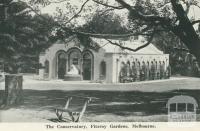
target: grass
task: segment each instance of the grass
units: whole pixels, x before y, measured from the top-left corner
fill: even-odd
[[[24,89],[24,103],[19,106],[12,107],[12,109],[23,110],[21,111],[27,110],[39,112],[46,111],[48,112],[49,117],[55,117],[51,115],[54,113],[53,108],[58,107],[63,107],[66,101],[66,97],[71,96],[76,96],[95,97],[100,99],[91,102],[88,106],[86,112],[86,116],[97,117],[105,116],[100,120],[105,121],[110,121],[106,119],[111,116],[115,122],[115,118],[119,117],[123,117],[123,119],[128,121],[132,121],[132,117],[130,120],[127,119],[131,116],[136,117],[143,117],[158,115],[167,115],[167,111],[166,104],[168,99],[176,95],[188,95],[194,97],[197,101],[198,105],[200,105],[200,90],[196,89],[195,90],[189,89],[175,90],[159,92],[130,91],[124,91],[120,90],[116,91],[111,90],[107,91],[103,90],[44,90]],[[70,108],[77,111],[80,111],[85,100],[78,98],[73,98],[73,100],[70,104]],[[0,90],[0,107],[3,99],[3,90]],[[162,120],[161,118],[149,118],[149,121],[157,119]],[[200,110],[198,108],[196,113],[200,114]],[[44,113],[44,119],[47,119],[45,115]],[[37,117],[34,114],[33,117]],[[145,119],[141,121],[145,121]]]
[[[81,96],[96,97],[100,99],[95,100],[90,103],[87,109],[87,113],[100,114],[108,113],[125,116],[133,113],[134,112],[141,112],[137,115],[147,116],[145,115],[152,115],[167,114],[166,104],[168,99],[176,95],[188,95],[194,97],[197,101],[200,106],[200,90],[175,90],[168,92],[156,93],[158,92],[150,92],[128,91],[95,91],[88,90],[90,91],[70,91],[50,90],[46,91],[30,90],[24,90],[24,104],[14,108],[23,109],[46,110],[50,111],[55,107],[61,107],[65,105],[65,98],[68,96]],[[74,98],[70,106],[72,108],[75,110],[79,110],[83,104],[83,99],[78,98]],[[197,113],[200,113],[200,110],[197,110]],[[2,90],[0,93],[2,96]]]

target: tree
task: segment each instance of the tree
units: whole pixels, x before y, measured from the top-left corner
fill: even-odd
[[[20,73],[25,64],[30,66],[34,64],[38,61],[38,57],[40,52],[45,49],[49,46],[48,42],[51,30],[50,25],[53,24],[53,20],[48,16],[43,15],[44,18],[49,21],[45,21],[37,16],[33,16],[30,12],[29,8],[25,2],[20,2],[13,0],[2,0],[0,3],[0,42],[0,58],[4,66],[5,71],[10,73],[13,75],[5,75],[5,90],[3,103],[0,103],[0,105],[3,104],[3,107],[8,107],[14,105],[19,104],[23,102],[23,98],[22,81],[23,79],[21,75],[17,75],[14,73]]]
[[[44,15],[42,16],[49,21],[45,21],[39,17],[37,16],[33,16],[28,8],[26,3],[24,2],[16,2],[12,0],[7,0],[9,1],[2,1],[0,8],[2,11],[0,23],[0,47],[1,45],[0,52],[1,58],[3,61],[6,73],[7,72],[12,73],[16,73],[20,70],[18,69],[24,67],[24,65],[34,65],[37,63],[39,54],[42,50],[47,49],[45,48],[49,46],[48,42],[51,30],[50,25],[54,24],[53,23],[53,21],[50,16]],[[26,60],[31,60],[29,61]]]
[[[188,53],[188,50],[186,46],[181,42],[180,41],[173,33],[167,32],[161,32],[158,34],[156,34],[152,42],[155,46],[161,50],[166,54],[169,54],[169,62],[171,66],[171,69],[173,74],[180,74],[184,75],[186,74],[186,70],[188,65],[186,67],[187,61],[186,63],[185,59]]]
[[[199,7],[197,0],[160,0],[133,0],[129,3],[125,0],[116,0],[116,3],[112,2],[105,1],[91,0],[93,2],[102,6],[116,10],[120,10],[124,9],[128,10],[129,14],[129,20],[133,28],[129,28],[132,29],[132,33],[126,34],[121,35],[121,37],[133,35],[144,35],[149,37],[149,38],[153,35],[162,31],[167,32],[171,32],[181,40],[189,50],[190,53],[194,55],[197,59],[200,64],[200,52],[196,49],[200,49],[200,40],[198,35],[195,29],[194,30],[194,25],[199,23],[200,20],[189,19],[188,14],[190,8],[195,6]],[[62,26],[63,31],[68,33],[75,34],[79,34],[100,37],[104,38],[108,36],[117,36],[112,34],[93,34],[85,32],[81,32],[70,28],[65,26]],[[67,0],[62,0],[52,1],[46,0],[42,2],[47,5],[51,3],[61,3]],[[78,13],[74,15],[73,19],[77,17],[83,9],[83,8],[89,0],[86,0],[81,9]],[[32,0],[32,2],[38,3],[42,3],[40,0]],[[149,42],[144,45],[148,46]],[[186,7],[186,9],[183,8]]]
[[[145,22],[149,22],[149,23],[154,25],[155,26],[161,26],[164,30],[172,32],[185,44],[190,51],[190,53],[194,54],[200,63],[200,54],[198,50],[196,49],[200,49],[200,45],[199,44],[200,40],[193,26],[193,24],[194,24],[200,21],[195,21],[191,22],[188,17],[187,15],[187,11],[185,11],[181,3],[181,0],[175,0],[165,1],[169,3],[170,3],[174,14],[175,19],[174,20],[169,17],[164,17],[155,15],[146,15],[133,8],[123,0],[115,0],[118,2],[124,7],[129,10],[130,14],[130,16]],[[195,5],[197,4],[195,3],[191,3],[187,2],[186,4],[188,9],[192,4]],[[166,4],[166,3],[162,5],[165,6]]]
[[[78,30],[85,32],[86,30],[88,33],[103,34],[124,34],[129,32],[126,27],[122,25],[120,21],[121,21],[120,17],[118,16],[112,11],[100,12],[102,11],[97,10],[94,15],[93,15],[91,20],[88,21],[82,26]]]

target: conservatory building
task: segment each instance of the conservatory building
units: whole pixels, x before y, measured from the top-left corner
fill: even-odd
[[[83,41],[79,40],[77,36],[70,36],[67,40],[63,41],[59,40],[50,47],[40,54],[39,60],[41,67],[39,70],[39,75],[40,79],[49,79],[47,80],[56,79],[62,79],[66,81],[92,81],[96,82],[101,81],[108,83],[116,83],[120,82],[121,76],[124,75],[129,76],[133,75],[132,67],[135,63],[140,65],[142,70],[142,64],[144,67],[144,63],[149,69],[153,63],[155,68],[166,70],[169,65],[169,55],[164,53],[156,48],[153,44],[149,44],[149,45],[135,52],[125,49],[123,49],[112,43],[117,43],[126,47],[133,49],[135,49],[142,45],[143,45],[147,42],[142,38],[136,39],[132,38],[124,39],[106,39],[89,37],[90,40],[88,46],[84,46],[87,41]],[[124,73],[122,73],[124,67],[126,68]]]

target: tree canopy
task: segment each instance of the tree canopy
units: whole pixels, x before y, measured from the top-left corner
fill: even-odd
[[[3,57],[8,57],[6,53],[13,54],[12,56],[20,55],[15,52],[29,52],[33,49],[38,49],[40,46],[45,47],[47,44],[46,38],[48,38],[50,32],[58,37],[64,39],[69,36],[75,34],[79,35],[106,38],[116,38],[143,35],[147,40],[146,44],[142,45],[140,49],[149,45],[153,39],[155,42],[155,37],[161,36],[159,41],[158,39],[156,44],[165,44],[165,36],[172,36],[179,41],[183,43],[185,48],[197,58],[198,62],[200,62],[200,52],[197,50],[200,49],[200,44],[199,32],[197,28],[200,22],[200,20],[195,17],[191,17],[192,9],[200,9],[199,2],[196,0],[82,0],[78,1],[62,0],[23,0],[26,2],[11,0],[7,0],[0,4],[0,8],[2,11],[0,15],[2,19],[0,25],[2,29],[0,33],[2,50]],[[53,24],[49,21],[53,21],[51,17],[42,15],[42,8],[54,7],[58,5],[62,5],[62,8],[56,7],[57,12],[53,15],[53,19],[57,22]],[[170,47],[174,48],[178,45],[173,42]],[[136,52],[139,49],[129,49]],[[109,43],[120,46],[120,44],[114,43]],[[23,47],[34,47],[28,49]],[[51,29],[55,29],[53,33]],[[40,28],[42,24],[44,27]],[[9,44],[12,46],[7,46]]]
[[[128,31],[126,27],[122,25],[120,21],[121,21],[120,17],[114,14],[113,12],[109,11],[105,12],[97,11],[96,12],[92,17],[92,19],[87,22],[87,23],[82,26],[78,30],[85,32],[86,30],[88,33],[105,34],[123,34],[128,33]]]
[[[141,35],[145,36],[149,40],[157,34],[161,32],[166,32],[173,33],[176,37],[180,39],[189,50],[190,53],[196,56],[197,60],[200,61],[200,52],[196,49],[200,49],[200,41],[199,36],[197,31],[194,27],[199,24],[200,20],[193,17],[189,17],[190,11],[191,13],[191,8],[199,8],[199,4],[197,0],[117,0],[113,1],[103,0],[86,0],[82,2],[82,3],[80,8],[72,11],[73,16],[62,22],[59,25],[63,32],[67,34],[80,34],[89,36],[106,38],[108,36],[121,37],[125,37],[133,35]],[[108,32],[102,32],[94,34],[87,31],[83,32],[74,28],[70,28],[73,26],[66,26],[78,17],[87,10],[88,6],[86,6],[90,3],[94,3],[96,8],[102,8],[106,10],[114,10],[116,14],[121,14],[119,13],[125,10],[129,13],[127,18],[128,20],[127,29],[131,32],[122,34],[119,36],[115,34]],[[53,0],[55,1],[49,0],[31,0],[32,4],[43,4],[43,6],[47,6],[51,4],[60,3],[64,4],[66,1],[69,5],[70,1],[68,0]],[[63,9],[62,12],[67,12],[67,9]],[[146,46],[147,45],[151,42],[147,42]]]
[[[51,31],[51,27],[53,23],[53,19],[50,16],[46,15],[42,15],[44,16],[46,20],[42,19],[38,16],[36,15],[32,15],[31,12],[27,6],[28,5],[24,2],[18,2],[10,0],[11,1],[2,1],[1,4],[0,8],[2,12],[1,11],[0,17],[1,15],[0,26],[0,50],[1,60],[4,65],[6,71],[12,73],[16,73],[18,69],[18,67],[25,68],[25,66],[30,68],[31,64],[33,66],[32,67],[37,64],[39,52],[40,52],[45,49],[49,46],[48,42]]]

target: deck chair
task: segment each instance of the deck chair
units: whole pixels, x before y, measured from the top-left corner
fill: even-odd
[[[55,108],[55,112],[57,117],[59,121],[63,121],[64,119],[63,114],[64,112],[68,113],[69,117],[70,115],[70,120],[73,122],[80,122],[82,117],[83,117],[84,114],[88,105],[92,100],[92,99],[96,99],[98,98],[90,97],[82,97],[74,96],[71,96],[67,97],[65,106],[63,107],[65,108]],[[80,112],[74,111],[69,109],[69,105],[72,100],[75,97],[77,97],[81,99],[85,99],[84,100],[83,106]]]

